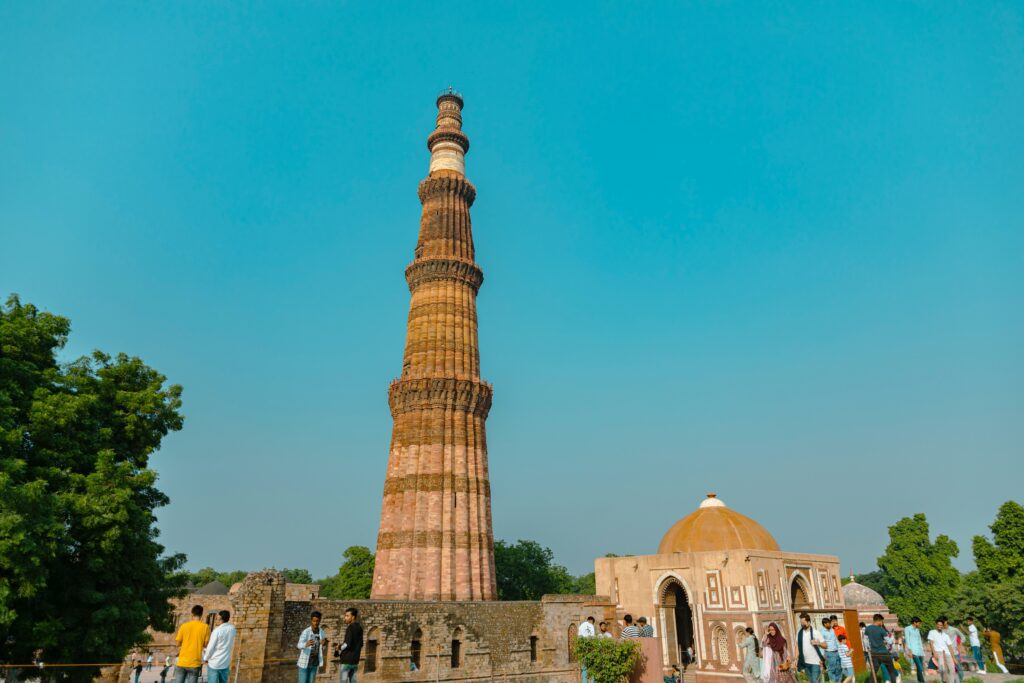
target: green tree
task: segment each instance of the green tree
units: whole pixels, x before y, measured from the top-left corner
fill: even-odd
[[[304,569],[292,569],[287,568],[280,570],[288,583],[305,584],[310,584],[314,583],[312,576],[308,570]]]
[[[571,593],[585,595],[596,595],[596,581],[594,572],[589,573],[576,577],[572,588]]]
[[[1024,645],[1024,507],[1013,501],[1008,501],[1001,506],[991,527],[993,542],[982,536],[977,536],[972,540],[977,569],[965,576],[951,613],[958,621],[973,614],[985,625],[994,628],[1002,634],[1005,648],[1009,651],[1019,651]]]
[[[350,546],[343,552],[343,562],[337,575],[318,581],[321,587],[320,594],[324,598],[343,599],[365,599],[370,598],[375,564],[375,555],[365,546]]]
[[[568,575],[561,566],[555,570],[553,552],[534,541],[520,540],[513,545],[500,540],[495,542],[494,549],[496,581],[499,600],[538,600],[543,594],[558,593],[564,586]]]
[[[999,507],[995,521],[990,527],[993,535],[993,541],[989,541],[986,537],[979,535],[974,537],[972,546],[977,567],[983,578],[988,581],[999,581],[1024,576],[1024,506],[1014,501],[1008,501]]]
[[[926,624],[930,623],[949,606],[950,602],[959,590],[961,579],[960,573],[952,566],[951,559],[958,556],[958,548],[955,542],[944,535],[938,535],[933,543],[930,539],[928,523],[924,514],[917,514],[912,517],[903,518],[889,528],[890,541],[883,556],[878,559],[878,566],[883,574],[881,593],[885,596],[887,605],[903,622],[914,616],[920,616]]]
[[[495,541],[495,566],[498,595],[500,600],[535,600],[546,594],[582,594],[593,595],[595,591],[595,573],[574,576],[563,566],[555,563],[553,552],[534,541],[520,540],[513,545],[503,541]],[[605,557],[616,557],[610,554]]]
[[[887,589],[885,583],[885,574],[879,570],[855,575],[854,580],[858,583],[874,590],[885,597]],[[849,579],[843,579],[843,585],[849,584]]]
[[[145,627],[172,628],[168,597],[180,594],[186,576],[178,571],[184,559],[181,555],[166,556],[158,540],[154,511],[169,501],[156,487],[156,473],[147,466],[165,435],[182,427],[180,385],[165,386],[165,377],[135,358],[122,354],[113,357],[98,351],[67,364],[58,363],[57,354],[66,344],[71,327],[68,319],[42,311],[12,295],[0,309],[0,660],[29,661],[35,648],[42,648],[47,662],[119,661],[131,646],[145,639]],[[61,675],[77,680],[91,680],[99,671],[80,668]]]

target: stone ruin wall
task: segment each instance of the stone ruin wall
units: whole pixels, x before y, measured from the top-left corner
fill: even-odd
[[[228,608],[239,633],[232,656],[231,682],[245,683],[295,683],[298,635],[308,625],[310,611],[319,610],[332,648],[344,638],[343,611],[350,606],[358,608],[364,630],[364,648],[358,674],[359,680],[368,683],[407,681],[515,681],[521,683],[577,683],[580,671],[570,651],[578,624],[589,615],[599,621],[614,619],[614,605],[596,596],[545,596],[541,601],[507,602],[452,602],[308,599],[318,592],[305,585],[287,584],[279,571],[263,571],[250,574],[239,589],[228,595],[203,595],[193,593],[176,602],[176,626],[188,620],[192,605],[202,604],[207,613]],[[163,657],[177,652],[173,633],[153,633],[153,642],[139,652],[154,651],[154,669],[143,672],[141,683],[158,683]],[[132,678],[129,659],[118,671],[105,672],[104,680],[128,683]],[[318,683],[334,683],[338,677],[338,663],[331,659],[317,679]],[[420,630],[421,669],[414,673],[409,668],[416,631]],[[453,639],[459,641],[459,667],[452,668]],[[376,655],[368,670],[369,640],[376,640]]]

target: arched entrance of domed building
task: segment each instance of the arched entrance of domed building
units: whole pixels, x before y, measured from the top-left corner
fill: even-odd
[[[791,633],[796,634],[800,627],[799,615],[803,612],[813,609],[813,603],[811,599],[811,589],[805,577],[802,574],[798,573],[792,577],[790,589],[790,607],[791,611],[790,622]]]
[[[692,607],[686,590],[681,582],[674,577],[669,577],[659,587],[659,615],[662,628],[662,642],[665,666],[680,665],[686,660],[688,651],[694,653],[694,662],[697,658],[694,637],[694,628]]]

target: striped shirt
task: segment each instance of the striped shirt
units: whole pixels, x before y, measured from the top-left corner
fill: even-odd
[[[640,637],[644,637],[645,638],[654,636],[654,630],[652,625],[648,624],[639,629],[640,633]]]
[[[848,668],[853,669],[853,664],[850,653],[851,652],[849,646],[844,643],[839,643],[839,654],[841,663],[841,667],[845,669]]]
[[[634,625],[629,625],[623,629],[620,635],[621,639],[637,638],[641,637],[641,633],[639,628]]]

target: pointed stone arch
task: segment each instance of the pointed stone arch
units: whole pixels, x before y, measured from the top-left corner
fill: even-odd
[[[695,626],[693,615],[693,599],[685,580],[672,571],[659,578],[656,591],[657,599],[657,611],[662,643],[664,666],[682,665],[686,658],[688,650],[694,653],[695,658],[699,659]]]

